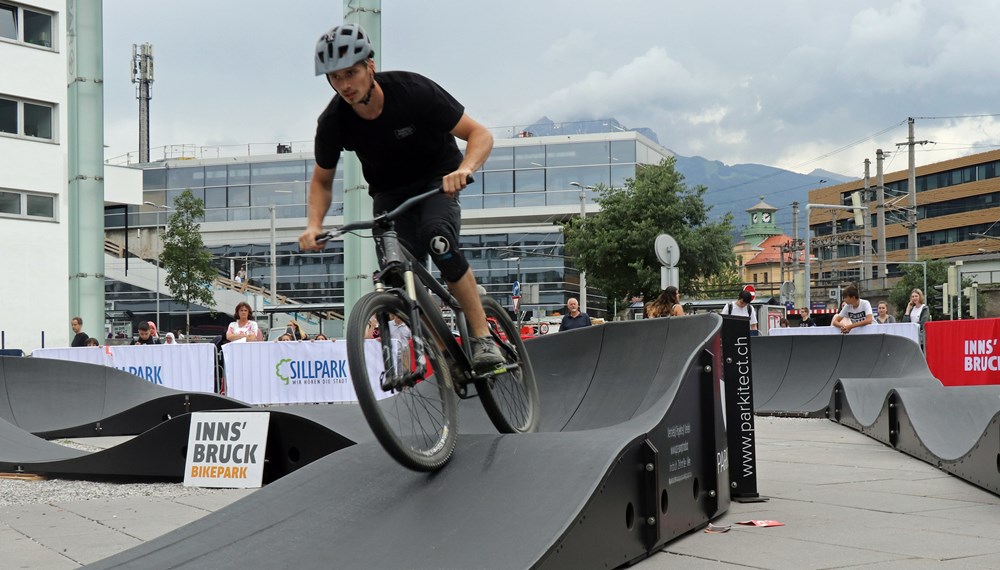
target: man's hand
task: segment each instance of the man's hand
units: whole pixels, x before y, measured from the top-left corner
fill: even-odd
[[[467,169],[459,168],[459,169],[445,176],[442,181],[442,188],[444,193],[451,197],[455,197],[460,191],[466,187],[473,172]]]
[[[322,232],[322,228],[310,226],[299,236],[299,246],[302,251],[322,251],[325,247],[325,243],[317,243],[316,239]]]

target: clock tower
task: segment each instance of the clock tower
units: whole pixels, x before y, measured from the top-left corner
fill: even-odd
[[[760,202],[745,211],[748,213],[750,223],[742,232],[743,238],[753,246],[758,246],[766,239],[771,236],[782,235],[783,232],[776,226],[775,216],[776,208],[764,202],[764,196],[760,196]]]

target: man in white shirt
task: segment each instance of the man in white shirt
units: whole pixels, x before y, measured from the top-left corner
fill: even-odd
[[[839,328],[843,334],[848,334],[852,329],[863,326],[870,325],[873,321],[873,312],[869,301],[860,298],[858,289],[853,284],[844,289],[842,296],[844,303],[840,313],[833,318],[832,325]]]
[[[745,316],[749,317],[750,327],[751,331],[758,331],[758,323],[756,313],[751,305],[753,297],[749,291],[744,290],[740,292],[736,301],[729,303],[722,309],[721,314],[726,315],[741,316]]]

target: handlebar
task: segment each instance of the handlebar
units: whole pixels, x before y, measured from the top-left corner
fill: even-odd
[[[322,243],[334,239],[351,231],[360,230],[371,229],[383,222],[392,221],[400,216],[415,205],[438,193],[443,192],[443,187],[438,187],[434,189],[409,198],[394,209],[388,212],[384,212],[376,216],[370,220],[353,222],[334,229],[329,230],[318,235],[316,239],[316,243]],[[476,180],[471,176],[467,176],[467,184],[471,184]]]

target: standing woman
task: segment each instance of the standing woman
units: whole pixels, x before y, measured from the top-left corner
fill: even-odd
[[[260,330],[256,322],[252,320],[252,311],[249,305],[245,302],[239,302],[235,309],[234,316],[234,321],[229,325],[226,335],[227,340],[231,342],[249,342],[261,340],[261,335]]]
[[[646,317],[650,318],[676,316],[684,316],[684,311],[679,302],[679,292],[677,287],[668,285],[654,301],[647,303],[645,307]]]
[[[924,325],[930,318],[929,306],[926,306],[924,293],[918,288],[911,290],[910,300],[905,310],[905,314],[904,319],[909,322],[915,323],[919,325],[919,336],[921,348],[923,347],[925,338]]]
[[[880,301],[877,305],[877,314],[875,318],[875,324],[891,324],[896,323],[894,316],[888,314],[888,306],[886,301]]]

